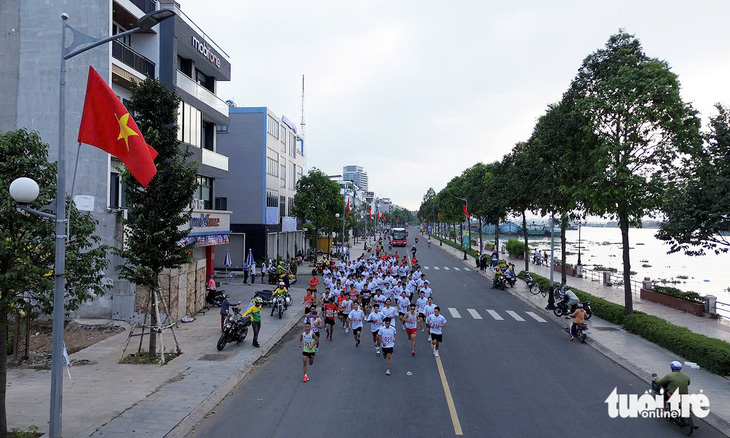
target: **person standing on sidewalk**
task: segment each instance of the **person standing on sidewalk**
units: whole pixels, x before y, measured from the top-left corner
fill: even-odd
[[[315,336],[311,330],[311,326],[310,322],[306,322],[304,332],[300,334],[300,340],[299,344],[302,349],[303,373],[304,373],[303,382],[307,382],[309,379],[307,373],[307,363],[308,361],[310,366],[313,365],[315,354],[319,344],[319,339]]]
[[[250,266],[251,283],[252,285],[255,283],[256,271],[256,265],[255,263]]]
[[[265,277],[267,270],[267,266],[265,261],[263,261],[260,269],[261,277],[261,284],[265,284]]]
[[[242,316],[245,317],[251,314],[251,319],[254,336],[252,345],[257,348],[259,348],[258,337],[261,326],[261,317],[262,299],[259,297],[254,298],[252,305]]]
[[[249,265],[245,265],[243,269],[244,277],[243,284],[247,285],[248,283],[248,279],[250,271],[250,269]]]

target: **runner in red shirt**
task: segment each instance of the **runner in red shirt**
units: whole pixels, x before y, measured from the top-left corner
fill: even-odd
[[[332,340],[333,327],[335,322],[335,314],[338,308],[336,304],[334,303],[334,299],[330,299],[328,303],[325,304],[324,309],[325,317],[325,321],[326,339]]]

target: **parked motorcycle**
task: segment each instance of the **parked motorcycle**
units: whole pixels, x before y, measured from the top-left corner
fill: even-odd
[[[262,304],[262,306],[271,306],[273,303],[272,295],[273,291],[271,290],[262,290],[260,291],[256,291],[254,297],[254,298],[257,297],[261,298]]]
[[[554,314],[559,317],[565,315],[570,315],[572,312],[568,305],[568,298],[564,296],[561,300],[555,304]],[[581,303],[586,314],[585,319],[588,320],[592,317],[592,311],[590,307],[590,301],[581,302]]]
[[[239,305],[242,303],[239,301],[238,305],[232,307],[229,311],[229,313],[224,322],[224,326],[223,331],[217,343],[217,350],[222,351],[226,344],[232,342],[239,344],[245,339],[248,333],[248,328],[251,324],[251,319],[249,316],[241,317]]]
[[[206,295],[206,299],[205,297],[206,303],[210,306],[216,306],[220,308],[222,301],[226,298],[222,290],[216,290],[208,289]]]

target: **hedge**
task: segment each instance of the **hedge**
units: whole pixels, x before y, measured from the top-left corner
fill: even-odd
[[[681,299],[686,301],[700,304],[704,304],[704,299],[701,295],[696,292],[692,291],[683,291],[677,288],[665,286],[655,285],[652,287],[652,291],[670,296]]]
[[[525,251],[525,246],[524,242],[514,238],[509,238],[506,244],[506,250],[510,256],[515,257],[519,256],[524,255]]]
[[[600,318],[624,327],[628,331],[638,335],[668,350],[700,365],[711,372],[723,376],[730,376],[730,343],[693,332],[689,329],[672,324],[661,318],[640,312],[627,315],[623,306],[592,295],[571,287],[581,301],[590,301],[593,313]],[[549,290],[549,280],[532,272],[532,278],[540,283]],[[524,280],[524,270],[517,276]]]

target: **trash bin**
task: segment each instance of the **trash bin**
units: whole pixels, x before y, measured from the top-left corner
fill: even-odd
[[[650,279],[650,277],[644,277],[643,281],[642,282],[642,289],[649,290],[651,290],[652,286],[652,282]]]
[[[715,316],[716,314],[716,305],[717,297],[713,295],[707,295],[703,298],[705,299],[704,305],[705,303],[705,312],[711,315],[711,316]]]
[[[611,285],[611,272],[609,271],[603,271],[603,284],[606,285]]]

